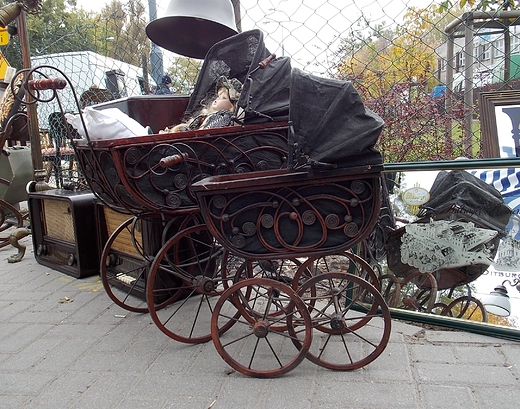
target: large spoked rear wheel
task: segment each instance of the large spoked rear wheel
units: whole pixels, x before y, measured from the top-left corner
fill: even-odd
[[[159,329],[171,338],[183,343],[202,343],[211,340],[211,331],[210,324],[214,306],[224,289],[230,286],[234,278],[231,273],[230,277],[223,278],[221,272],[226,255],[221,246],[217,244],[205,225],[201,224],[184,229],[168,240],[156,256],[151,266],[147,284],[147,297],[150,315]],[[234,323],[229,318],[228,326],[224,326],[222,330],[226,329]],[[160,304],[160,300],[168,300],[166,304]],[[155,306],[161,305],[160,309]]]
[[[146,276],[151,260],[143,251],[142,243],[137,239],[140,221],[134,217],[122,223],[110,236],[106,243],[102,252],[100,264],[100,274],[105,291],[111,300],[116,304],[125,309],[133,312],[142,313],[148,312],[145,290],[146,282]]]
[[[363,279],[370,283],[379,291],[380,287],[380,282],[376,274],[368,263],[360,257],[348,251],[345,251],[334,254],[314,257],[311,257],[302,264],[296,274],[293,281],[293,289],[297,290],[300,287],[308,280],[313,277],[328,273],[346,273],[354,275]],[[317,290],[311,286],[306,287],[308,292],[307,301],[309,308],[313,308],[313,305],[316,301]],[[355,323],[351,323],[352,330],[362,327],[370,318],[370,314],[367,314],[366,318]],[[364,291],[364,287],[357,287],[357,290]],[[328,331],[327,327],[322,327],[322,331]],[[363,298],[362,293],[358,297]]]
[[[321,274],[307,280],[298,290],[297,294],[308,307],[310,314],[314,331],[312,344],[307,354],[307,358],[316,364],[330,369],[343,371],[354,370],[365,366],[381,355],[389,340],[391,329],[391,318],[389,310],[382,296],[374,286],[362,278],[351,274],[338,272]],[[293,343],[299,348],[304,348],[293,332],[299,328],[294,321],[287,324]]]
[[[291,288],[285,284],[275,280],[263,278],[254,278],[240,281],[225,291],[216,303],[211,323],[212,339],[219,354],[232,368],[246,375],[261,378],[271,378],[280,376],[295,368],[305,357],[312,340],[311,322],[307,307]],[[297,323],[297,327],[291,329],[291,334],[275,328],[286,322]],[[233,317],[234,325],[226,331],[222,330],[228,326],[230,317]],[[246,316],[240,314],[245,312]]]
[[[294,288],[295,288],[293,281],[302,264],[298,259],[274,259],[272,260],[244,260],[242,264],[235,270],[232,276],[235,283],[241,280],[256,278],[266,278],[283,283]],[[262,308],[257,312],[254,310],[255,304],[254,298],[257,294],[247,294],[243,293],[240,300],[244,299],[243,305],[238,303],[237,308],[242,311],[242,316],[254,323],[257,318],[263,316],[264,312]],[[283,304],[278,306],[274,305],[270,312],[273,323],[277,316],[285,316]],[[271,330],[286,331],[287,327],[283,319],[270,327]]]

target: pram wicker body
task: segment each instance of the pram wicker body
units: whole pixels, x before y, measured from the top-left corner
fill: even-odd
[[[372,167],[369,172],[366,167],[320,173],[304,171],[275,171],[227,177],[222,175],[206,179],[196,184],[194,188],[199,198],[202,213],[211,232],[228,250],[247,258],[288,258],[332,253],[352,248],[370,233],[374,227],[379,210],[380,190],[379,169]]]
[[[103,202],[120,211],[127,212],[137,216],[147,214],[160,213],[169,214],[198,209],[198,204],[190,188],[192,183],[209,176],[282,168],[287,163],[287,125],[283,123],[260,127],[254,126],[223,128],[200,131],[183,132],[178,134],[162,134],[116,140],[95,141],[88,144],[81,140],[76,141],[78,159],[93,191]]]

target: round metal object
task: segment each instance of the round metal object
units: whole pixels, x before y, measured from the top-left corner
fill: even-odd
[[[336,272],[320,274],[304,282],[297,292],[302,301],[308,305],[313,327],[320,332],[313,334],[313,342],[307,353],[306,357],[316,364],[334,370],[346,371],[358,369],[368,364],[381,355],[388,343],[391,331],[391,319],[389,309],[379,291],[363,278],[347,273]],[[295,336],[295,327],[292,323],[293,317],[288,317],[288,331],[295,346],[300,348],[300,342]]]
[[[175,209],[181,206],[182,202],[182,200],[180,196],[178,194],[174,193],[168,193],[165,199],[166,204],[170,207],[170,208]]]
[[[311,321],[306,306],[291,288],[281,282],[264,278],[253,278],[240,281],[229,288],[224,292],[216,303],[211,322],[212,338],[217,351],[226,362],[234,369],[246,375],[261,378],[272,378],[280,376],[290,371],[302,362],[312,341]],[[287,341],[288,334],[282,331],[273,330],[273,325],[282,322],[289,322],[296,327],[291,329],[292,334],[298,341],[298,348]],[[235,325],[227,331],[221,331],[227,323],[230,315],[239,312],[247,315],[236,319]],[[278,309],[280,305],[284,306],[282,315],[273,315],[273,309]],[[247,313],[254,310],[262,316],[258,318]],[[238,306],[244,307],[239,310]]]
[[[141,151],[136,147],[130,147],[126,152],[124,158],[125,156],[125,161],[130,165],[134,165],[138,163],[142,156]]]
[[[335,214],[330,214],[325,217],[325,223],[328,228],[334,228],[338,226],[339,224],[339,217]]]
[[[314,224],[316,220],[316,215],[314,211],[310,210],[306,210],[302,215],[302,221],[304,224],[309,226]]]
[[[344,232],[346,236],[352,238],[356,236],[359,232],[359,230],[357,224],[353,222],[349,222],[344,228]]]
[[[221,195],[216,195],[212,200],[211,204],[217,208],[217,209],[221,209],[225,207],[227,203],[225,196]]]
[[[274,217],[268,214],[264,214],[261,218],[261,225],[265,228],[269,229],[273,227],[274,225]]]
[[[253,236],[256,232],[256,226],[254,223],[250,222],[245,222],[242,226],[242,231],[245,236]]]
[[[188,178],[185,174],[179,173],[175,175],[173,182],[175,187],[180,190],[184,190],[188,185]]]

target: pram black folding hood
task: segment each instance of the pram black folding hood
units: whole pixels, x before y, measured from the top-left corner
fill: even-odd
[[[290,145],[290,149],[294,148],[295,159],[304,158],[314,164],[318,163],[340,167],[347,167],[371,164],[382,164],[382,158],[380,154],[374,147],[382,131],[384,124],[383,120],[364,105],[358,93],[351,82],[318,77],[295,68],[292,71],[290,87],[290,118],[294,131],[294,145]]]
[[[190,117],[200,110],[202,101],[210,95],[215,93],[217,83],[220,77],[236,78],[244,84],[237,106],[245,112],[244,123],[250,123],[290,119],[294,133],[294,139],[287,149],[293,150],[298,162],[323,163],[337,167],[347,167],[382,164],[382,156],[374,147],[384,126],[383,120],[373,112],[366,108],[351,82],[318,77],[304,72],[298,69],[291,69],[290,59],[286,57],[275,58],[267,64],[263,64],[271,55],[264,45],[263,34],[260,30],[251,30],[228,38],[215,44],[207,53],[194,90],[185,113]]]
[[[206,54],[194,91],[190,98],[186,112],[187,116],[191,116],[201,109],[203,100],[215,93],[218,80],[222,76],[229,78],[237,78],[244,86],[237,104],[245,113],[244,122],[254,122],[274,120],[287,120],[289,108],[289,91],[291,67],[289,58],[284,57],[272,59],[264,68],[261,63],[272,55],[264,45],[263,34],[260,30],[251,30],[228,38],[217,43]]]

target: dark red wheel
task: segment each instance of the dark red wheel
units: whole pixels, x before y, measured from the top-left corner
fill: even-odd
[[[307,353],[307,358],[318,365],[331,369],[345,371],[358,369],[368,364],[380,356],[386,347],[389,340],[391,329],[391,316],[387,305],[380,293],[372,284],[360,277],[347,273],[336,272],[320,274],[309,279],[298,289],[297,294],[308,307],[311,317],[313,328],[319,330],[314,332],[312,344]],[[288,318],[288,330],[293,342],[298,348],[303,347],[293,332],[298,329],[298,324],[292,316]]]
[[[271,378],[280,376],[295,368],[304,359],[312,340],[311,322],[307,307],[290,287],[279,281],[263,278],[253,278],[240,281],[226,290],[216,303],[211,322],[211,333],[214,344],[221,357],[234,369],[246,375],[261,378]],[[281,322],[297,323],[297,328],[291,328],[290,334],[275,328]],[[235,324],[228,330],[224,331],[228,325],[231,316]],[[240,314],[249,311],[251,315],[244,316]],[[243,294],[251,294],[249,298]]]
[[[406,277],[400,280],[400,295],[399,300],[396,306],[397,308],[415,311],[425,312],[429,313],[433,309],[437,296],[438,287],[436,279],[432,273],[423,273],[419,271],[414,271],[406,276]]]
[[[229,271],[225,274],[233,278],[235,283],[241,280],[255,278],[268,278],[294,287],[293,281],[302,263],[295,259],[255,260],[243,260],[242,264],[230,275],[231,270],[223,268],[223,271]],[[253,324],[257,318],[262,316],[264,312],[262,309],[258,312],[254,309],[256,304],[254,299],[258,294],[242,292],[238,300],[244,305],[238,305],[244,318],[250,319]],[[270,312],[272,315],[271,317],[274,321],[278,317],[285,315],[283,305],[277,306],[275,304]],[[271,325],[270,330],[286,331],[287,327],[284,320],[277,320],[277,323]],[[231,255],[229,259],[235,259]],[[250,289],[254,287],[246,287],[246,289]]]
[[[388,306],[394,309],[399,304],[400,298],[400,294],[401,290],[400,281],[395,275],[391,274],[385,274],[379,276],[380,286],[381,286],[380,291]]]
[[[379,280],[377,275],[372,268],[364,259],[349,251],[346,251],[323,256],[311,257],[302,263],[293,280],[293,288],[296,289],[303,284],[304,281],[310,277],[325,273],[334,272],[339,272],[352,274],[360,277],[371,283],[375,288],[379,290],[380,286]]]
[[[380,283],[378,277],[368,263],[360,257],[348,251],[334,254],[309,258],[301,265],[294,278],[293,283],[293,289],[297,290],[300,287],[305,284],[308,279],[328,273],[348,273],[364,279],[371,284],[379,291]],[[317,290],[307,286],[309,308],[313,308],[313,304],[318,298]],[[360,327],[365,325],[366,321],[362,320],[353,325]],[[327,326],[315,327],[325,332],[330,331]],[[365,295],[359,293],[358,297],[363,298]],[[357,287],[358,290],[363,290],[363,287]]]
[[[151,262],[151,258],[144,254],[141,242],[137,239],[136,230],[139,230],[139,220],[133,217],[122,223],[109,237],[103,249],[100,264],[100,274],[105,291],[111,300],[116,304],[125,309],[133,312],[142,313],[148,312],[145,292],[147,271]]]
[[[180,231],[169,239],[157,254],[151,266],[147,284],[147,297],[150,315],[159,329],[171,338],[183,343],[202,343],[211,340],[211,329],[210,324],[214,306],[225,288],[230,286],[235,277],[229,276],[223,277],[221,270],[223,265],[229,266],[226,261],[226,254],[220,245],[213,238],[204,224],[199,224]],[[227,326],[223,326],[222,331],[234,323],[230,318]],[[167,304],[159,304],[157,300],[167,299]],[[160,305],[161,309],[155,306]]]
[[[461,318],[469,320],[484,322],[488,321],[487,311],[481,301],[472,296],[466,296],[460,296],[452,301],[440,311],[440,315],[442,315],[457,318]]]

